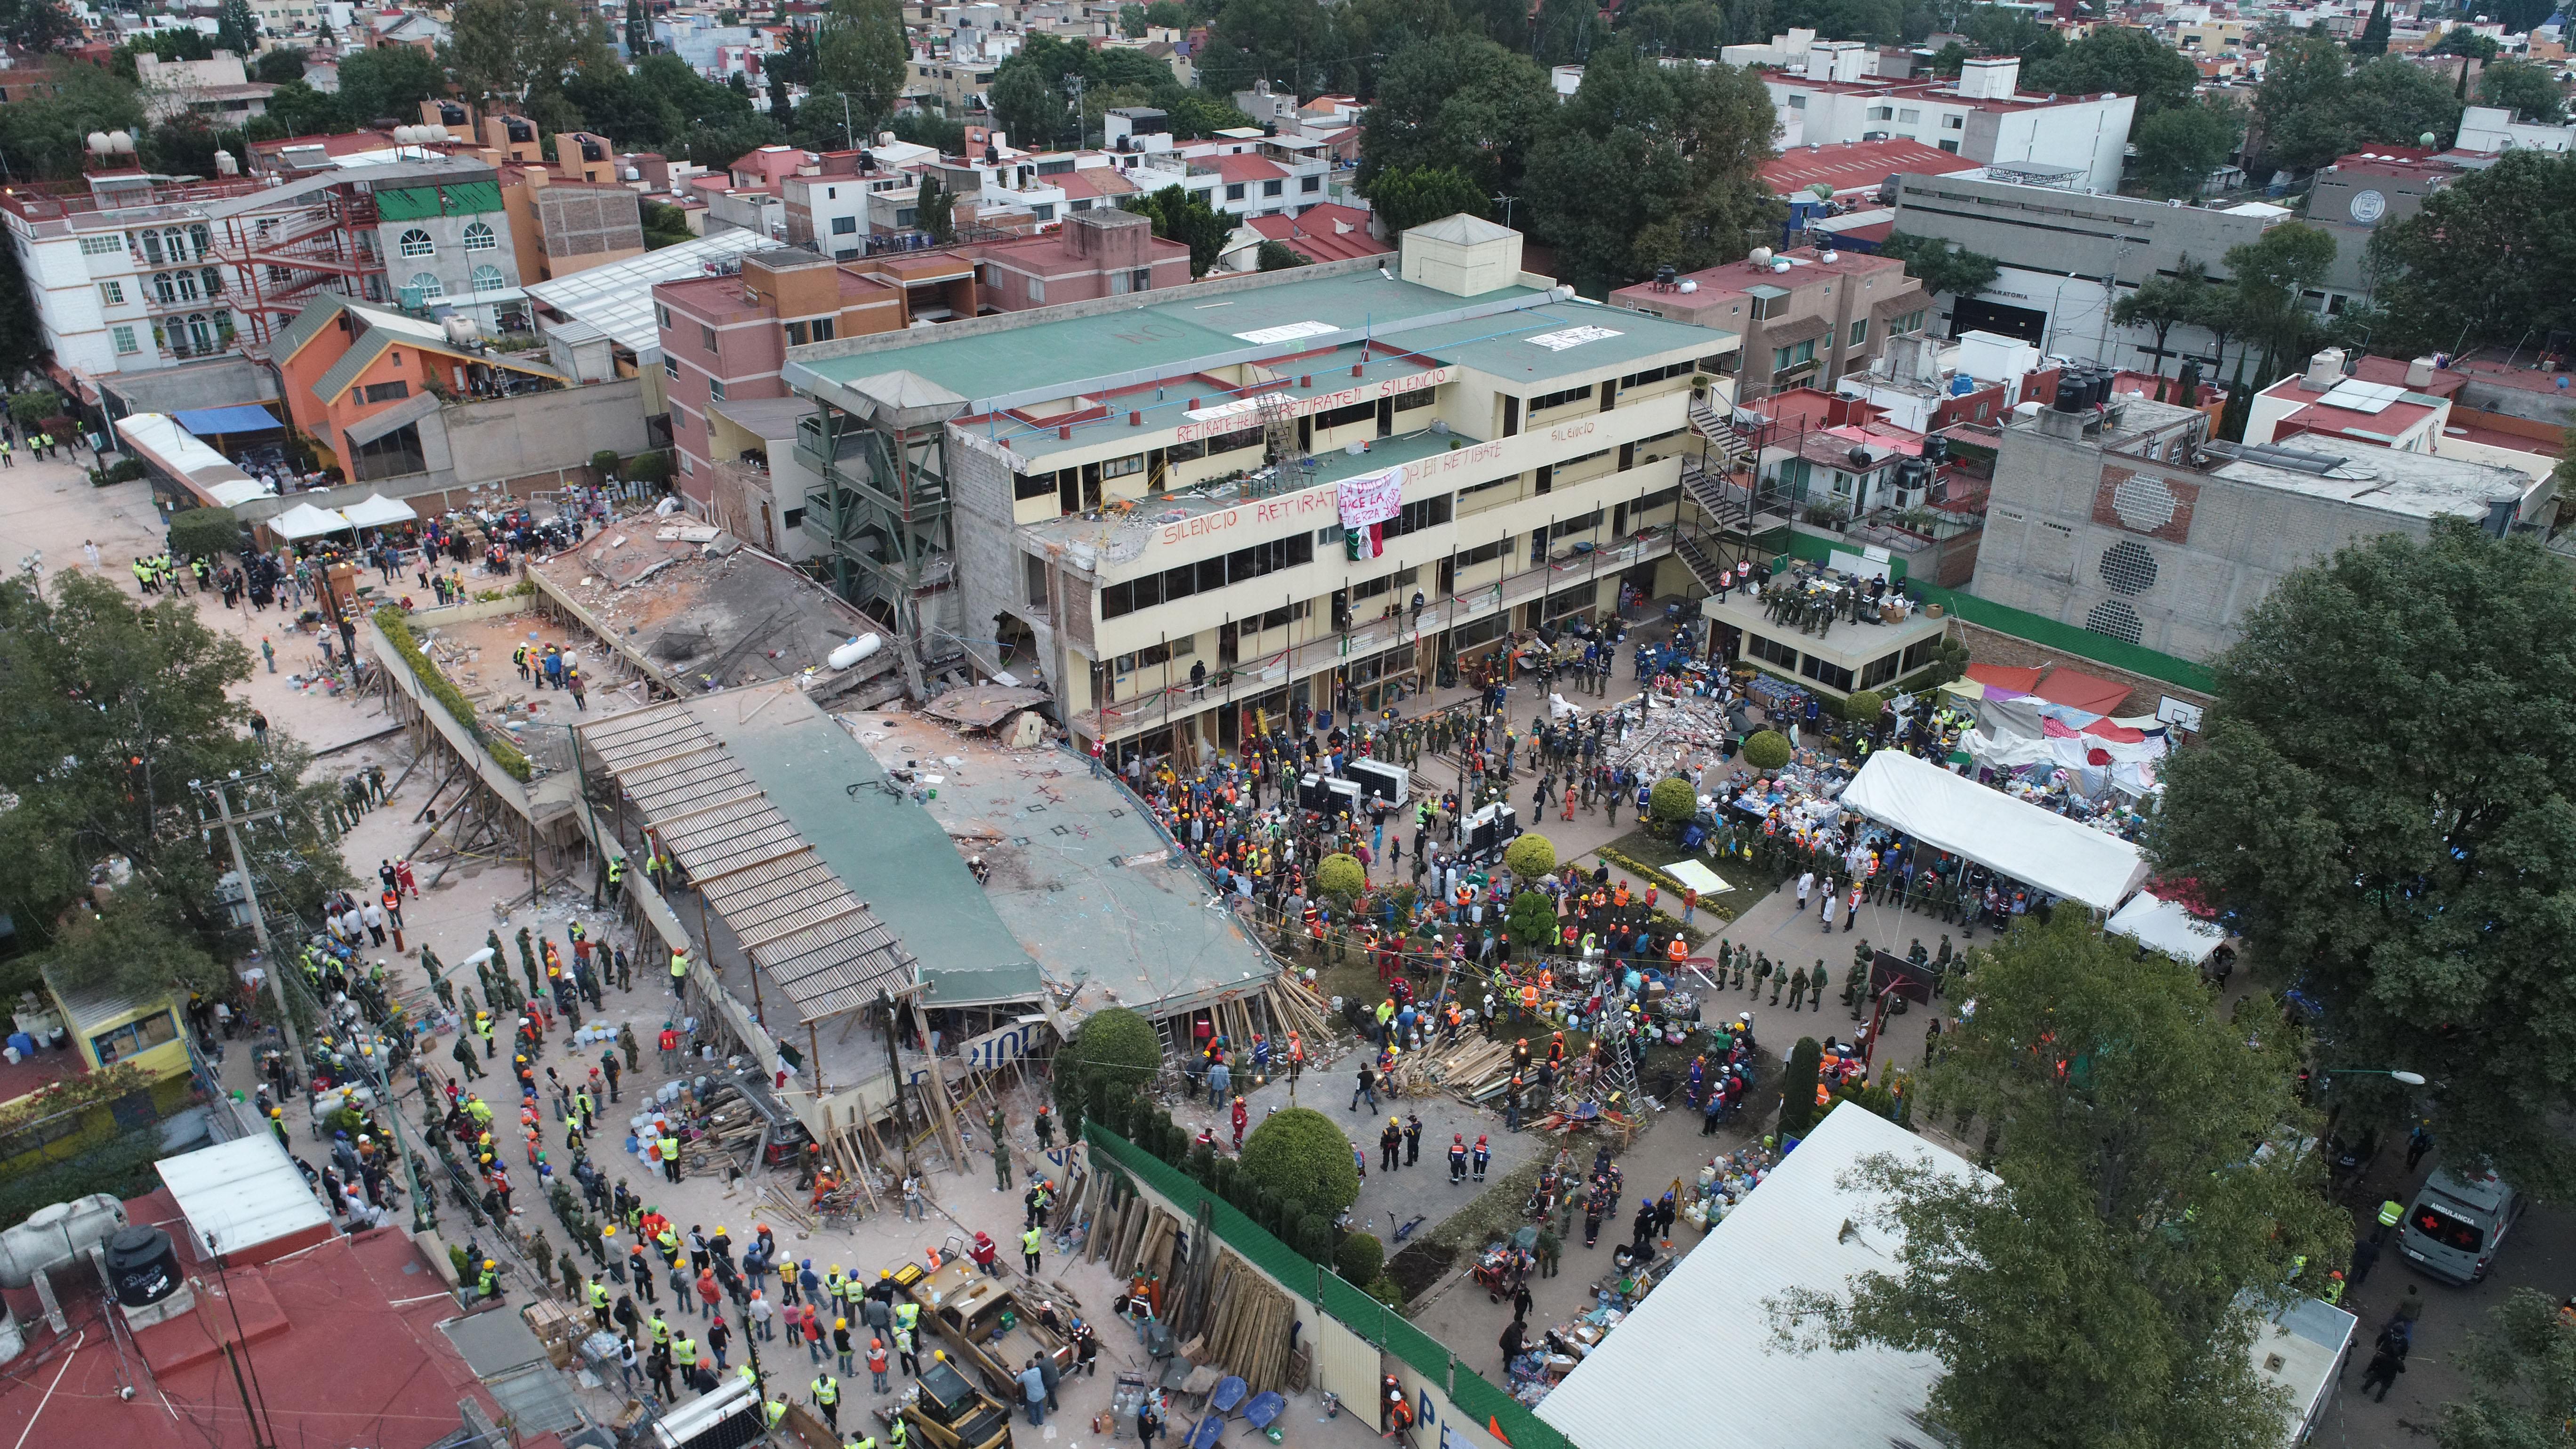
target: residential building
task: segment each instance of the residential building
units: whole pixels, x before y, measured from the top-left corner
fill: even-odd
[[[2391,532],[2423,536],[2437,517],[2467,518],[2497,536],[2521,526],[2545,527],[2556,510],[2551,482],[2483,463],[2307,436],[2288,448],[2214,441],[2205,412],[2106,392],[2107,376],[2061,375],[2052,405],[2001,428],[1982,544],[1971,588],[1979,598],[2187,659],[2208,660],[2237,640],[2245,617],[2283,576],[2352,542]]]
[[[1801,385],[1829,390],[1845,374],[1866,369],[1891,337],[1922,331],[1929,317],[1929,297],[1896,259],[1867,253],[1804,249],[1774,255],[1766,248],[1741,261],[1621,288],[1610,294],[1611,305],[1740,335],[1743,373],[1737,384],[1739,398],[1749,400]]]
[[[2188,261],[2223,279],[2226,252],[2295,217],[2284,207],[2254,202],[2208,207],[2169,204],[1989,178],[1907,176],[1899,182],[1895,229],[1948,241],[1996,259],[2001,268],[1998,280],[1973,299],[1947,298],[1937,328],[1954,336],[1977,330],[2018,338],[2043,351],[2102,365],[2157,370],[2153,330],[2115,326],[2110,315],[2118,296],[2152,275],[2174,276]],[[2166,366],[2178,357],[2200,357],[2207,368],[2217,367],[2213,338],[2186,325],[2166,338]]]
[[[584,468],[598,451],[639,452],[646,444],[640,381],[591,367],[595,382],[582,382],[583,367],[567,340],[554,340],[548,351],[501,351],[409,314],[332,296],[305,309],[266,347],[292,424],[351,480],[349,502],[374,489],[398,497],[499,483],[559,486],[568,470]]]
[[[2512,149],[2532,149],[2563,153],[2576,145],[2576,125],[2549,125],[2517,121],[2511,111],[2498,107],[2472,106],[2463,111],[2454,147],[2461,152],[2492,154]]]
[[[2439,365],[2431,356],[2410,360],[2350,355],[2330,347],[2314,355],[2308,367],[2253,396],[2243,439],[2250,444],[2276,443],[2303,449],[2348,444],[2391,448],[2496,465],[2536,477],[2553,472],[2564,452],[2565,424],[2554,420],[2517,417],[2478,405],[2489,400],[2477,374]]]
[[[147,1122],[186,1103],[191,1091],[192,1060],[179,1012],[185,997],[129,995],[103,985],[67,987],[54,969],[36,973],[41,990],[25,993],[14,1019],[14,1030],[29,1035],[38,1049],[0,1063],[0,1108],[19,1124],[0,1136],[0,1165],[14,1175],[80,1154],[130,1128],[126,1118]],[[126,1097],[107,1097],[80,1092],[71,1084],[122,1065],[138,1076]],[[37,1093],[67,1092],[66,1105],[51,1113],[37,1110]]]
[[[1334,163],[1327,143],[1305,137],[1281,135],[1246,143],[1246,137],[1228,137],[1244,149],[1190,159],[1187,164],[1188,185],[1215,209],[1239,217],[1289,215],[1325,201],[1325,185]]]
[[[987,672],[1008,667],[1052,691],[1077,739],[1180,754],[1233,745],[1292,708],[1372,710],[1494,652],[1515,628],[1600,615],[1628,584],[1650,594],[1687,588],[1688,569],[1673,557],[1683,455],[1700,450],[1689,420],[1694,376],[1722,374],[1738,340],[1731,333],[1585,305],[1522,266],[1519,233],[1460,215],[1407,232],[1392,276],[1370,258],[1201,283],[1167,304],[1101,303],[790,349],[785,381],[820,406],[799,443],[825,481],[803,510],[837,588],[890,624],[899,646],[934,661],[967,653]]]
[[[249,81],[241,56],[229,51],[216,51],[210,59],[198,61],[166,61],[145,51],[134,56],[147,120],[157,125],[191,114],[212,125],[238,127],[266,114],[266,103],[276,90],[276,85]]]
[[[1831,145],[1811,144],[1782,153],[1762,167],[1763,179],[1788,208],[1775,244],[1785,249],[1803,244],[1876,251],[1893,228],[1896,185],[1900,175],[1984,175],[1982,165],[1922,143],[1898,138]]]
[[[1247,224],[1262,240],[1280,242],[1311,261],[1319,262],[1385,255],[1394,252],[1396,247],[1374,234],[1372,213],[1333,203],[1322,203],[1291,215],[1254,216]]]
[[[1075,213],[1054,231],[1036,236],[972,243],[954,249],[976,260],[980,299],[993,310],[1019,310],[1186,287],[1190,282],[1190,252],[1186,244],[1153,237],[1149,218],[1114,207],[1097,207]],[[877,257],[879,265],[899,261],[895,256]]]
[[[1814,44],[1802,74],[1766,70],[1762,74],[1781,122],[1779,147],[1904,138],[2017,174],[2060,179],[2078,189],[2115,193],[2120,183],[2136,98],[2111,94],[2062,98],[2019,91],[2017,57],[1971,59],[1956,82],[1939,79],[1872,79],[1863,70],[1868,50],[1851,41]]]

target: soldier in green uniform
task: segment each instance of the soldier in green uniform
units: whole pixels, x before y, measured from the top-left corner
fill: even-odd
[[[1787,973],[1789,982],[1788,999],[1788,1009],[1792,1012],[1802,1010],[1807,987],[1807,979],[1804,973],[1793,970]],[[1774,1000],[1777,1000],[1776,988]]]
[[[1753,973],[1751,993],[1758,998],[1772,974],[1772,967],[1765,952],[1757,956]]]
[[[1819,957],[1809,976],[1811,1009],[1821,1012],[1823,993],[1831,978],[1822,959]]]

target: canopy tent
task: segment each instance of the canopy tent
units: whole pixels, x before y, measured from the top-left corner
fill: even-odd
[[[1686,859],[1663,866],[1664,873],[1685,887],[1697,891],[1703,899],[1724,892],[1730,891],[1734,888],[1699,861]]]
[[[2130,937],[2155,950],[2196,966],[2208,959],[2225,939],[2225,929],[2191,914],[2185,907],[2142,890],[2109,919],[2107,930]]]
[[[2127,685],[2062,668],[2020,668],[1972,663],[1965,670],[1967,679],[2014,694],[2033,695],[2045,701],[2105,716],[2125,701],[2132,690]]]
[[[247,479],[213,484],[202,491],[217,505],[230,507],[259,498],[275,496],[275,490],[270,485]]]
[[[2145,879],[2148,866],[2135,844],[1992,790],[1898,750],[1875,751],[1840,796],[1843,806],[1913,838],[2049,892],[2107,912],[2119,906]]]
[[[322,509],[306,502],[267,520],[265,526],[280,537],[291,540],[300,540],[348,530],[352,527],[350,520],[337,511]]]
[[[274,489],[255,480],[178,424],[172,416],[156,413],[137,413],[115,421],[114,428],[128,452],[192,492],[202,505],[229,506],[274,493]]]
[[[351,525],[364,528],[416,521],[419,516],[412,507],[400,501],[387,499],[379,493],[371,493],[367,498],[339,510]]]
[[[201,438],[214,435],[279,429],[283,425],[264,407],[255,404],[186,410],[170,415],[180,427]]]

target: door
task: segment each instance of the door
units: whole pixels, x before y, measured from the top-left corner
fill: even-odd
[[[1390,396],[1379,400],[1377,406],[1377,422],[1376,435],[1380,438],[1390,437],[1393,432],[1394,399]]]

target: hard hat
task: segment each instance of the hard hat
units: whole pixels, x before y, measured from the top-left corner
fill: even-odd
[[[886,1279],[891,1277],[890,1270],[885,1270],[880,1268],[880,1279]]]
[[[836,1330],[846,1330],[848,1326],[846,1318],[836,1318],[834,1326]]]
[[[485,1259],[483,1266],[486,1270],[492,1270],[497,1268],[496,1261],[489,1259]]]

